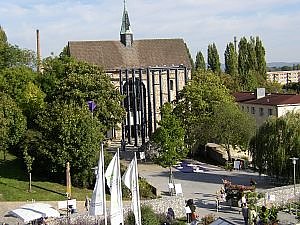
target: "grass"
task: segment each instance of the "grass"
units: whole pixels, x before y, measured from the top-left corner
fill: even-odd
[[[51,182],[39,181],[40,180],[34,176],[34,181],[32,181],[32,191],[30,192],[28,191],[29,187],[29,180],[28,175],[21,161],[16,157],[10,154],[6,154],[6,161],[3,160],[3,154],[4,153],[0,152],[0,201],[30,201],[33,199],[37,201],[50,201],[67,200],[65,195],[66,189],[65,185],[60,184]],[[72,198],[75,198],[80,201],[84,200],[86,195],[91,196],[92,190],[76,188],[72,187]]]

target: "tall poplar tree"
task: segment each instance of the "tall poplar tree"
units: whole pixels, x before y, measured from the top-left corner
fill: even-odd
[[[234,44],[231,41],[228,45],[227,43],[226,49],[224,54],[225,58],[225,72],[233,77],[236,77],[238,74],[238,58],[237,54],[235,50]]]
[[[208,61],[207,59],[208,64],[208,68],[212,70],[215,73],[219,74],[221,71],[220,65],[221,67],[219,56],[215,43],[208,45]]]
[[[257,63],[257,70],[260,76],[262,76],[266,81],[266,71],[267,73],[266,64],[265,53],[265,49],[262,42],[257,35],[256,39],[256,43],[255,48]]]
[[[201,51],[200,51],[198,52],[197,52],[195,64],[195,69],[197,70],[202,69],[200,70],[205,70],[206,68],[205,60],[204,59],[203,55]]]

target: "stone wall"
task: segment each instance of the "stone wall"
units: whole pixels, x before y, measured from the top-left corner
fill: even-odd
[[[183,197],[184,196],[163,196],[163,197],[155,199],[149,200],[141,200],[141,205],[145,205],[150,206],[152,207],[155,213],[159,213],[166,214],[168,210],[168,208],[172,208],[174,211],[176,219],[182,217],[186,216],[185,211],[185,201]],[[123,205],[124,210],[124,214],[127,214],[131,209],[131,208],[130,204]]]
[[[265,197],[261,199],[259,199],[258,204],[260,205],[273,206],[271,205],[277,206],[281,206],[285,205],[290,202],[294,200],[295,200],[294,191],[294,185],[290,185],[288,186],[278,187],[261,191],[261,193],[263,193]],[[298,184],[295,189],[296,195],[296,199],[298,199],[299,201],[300,193],[300,185]]]

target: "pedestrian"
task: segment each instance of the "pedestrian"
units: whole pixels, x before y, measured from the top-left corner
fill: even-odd
[[[249,210],[247,204],[243,204],[242,207],[242,213],[244,220],[244,224],[247,225],[248,225],[249,214]]]
[[[167,216],[167,221],[170,222],[172,222],[175,218],[175,214],[173,209],[172,208],[168,208],[167,214],[166,218]]]
[[[85,206],[87,212],[88,210],[89,212],[90,200],[86,194],[85,202]]]

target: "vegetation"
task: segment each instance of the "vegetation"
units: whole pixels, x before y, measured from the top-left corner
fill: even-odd
[[[289,112],[284,116],[278,118],[272,117],[267,120],[259,129],[255,137],[251,140],[250,147],[250,151],[253,157],[253,161],[254,165],[258,168],[260,173],[266,173],[270,175],[276,176],[277,178],[282,177],[292,177],[292,163],[290,159],[292,157],[296,157],[300,155],[299,148],[300,150],[300,129],[299,125],[300,121],[300,113],[293,112]],[[299,173],[296,174],[297,179],[299,179]]]
[[[221,67],[220,60],[217,48],[215,44],[215,43],[208,45],[208,57],[207,61],[208,65],[208,69],[209,69],[215,73],[218,74],[221,72]]]
[[[173,184],[172,175],[172,166],[184,158],[187,154],[187,150],[185,147],[184,142],[185,132],[182,124],[178,117],[173,113],[173,108],[170,103],[166,103],[161,110],[162,118],[158,123],[160,127],[155,131],[151,138],[151,140],[154,144],[157,149],[157,153],[155,157],[155,161],[160,165],[164,167],[168,167],[170,172],[170,178],[169,182]]]
[[[205,60],[204,59],[203,55],[201,51],[200,51],[198,52],[197,52],[195,64],[195,69],[198,70],[205,70],[206,68]]]

